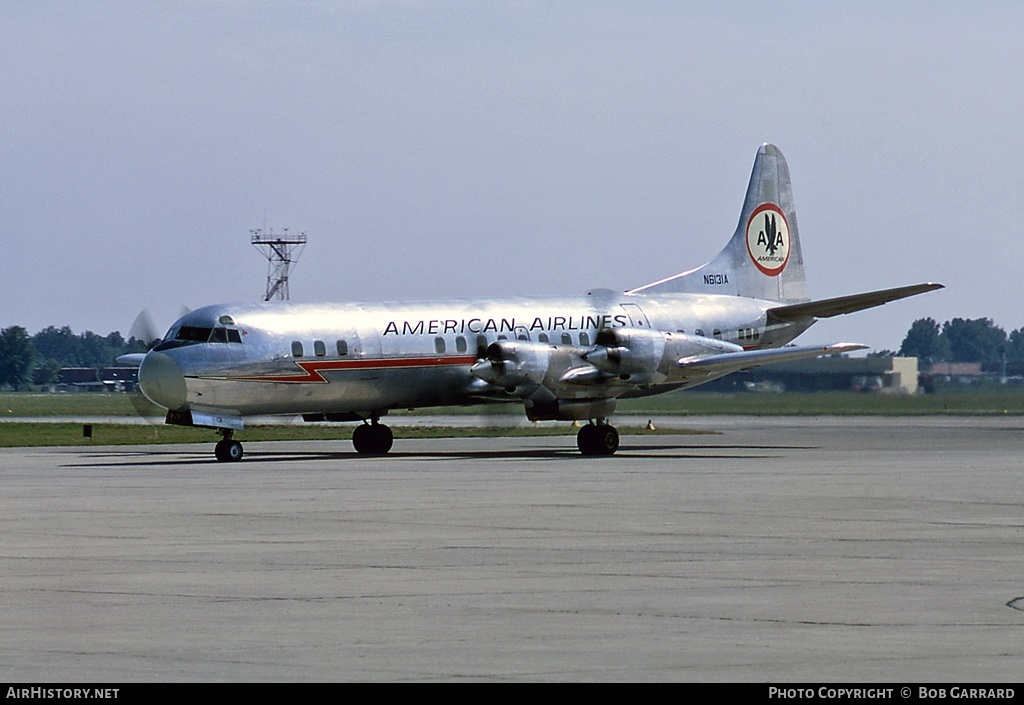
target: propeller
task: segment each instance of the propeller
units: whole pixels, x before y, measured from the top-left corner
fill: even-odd
[[[116,358],[117,363],[125,366],[138,368],[149,351],[161,342],[162,332],[154,325],[153,317],[148,309],[143,309],[136,317],[129,329],[128,342],[145,349],[145,351],[131,352]],[[153,424],[162,423],[166,413],[165,409],[151,402],[141,391],[137,384],[128,394],[129,400],[137,416]],[[179,317],[189,313],[188,307],[182,307]]]
[[[129,330],[129,339],[133,338],[146,344],[147,350],[152,348],[156,343],[160,342],[161,334],[157,329],[153,321],[152,315],[148,309],[142,309],[133,322]]]
[[[517,425],[524,413],[520,402],[506,393],[491,391],[480,396],[479,403],[468,409],[473,425],[483,437],[498,437],[506,435],[508,429]],[[477,375],[479,383],[484,384],[484,376],[489,376],[505,370],[505,362],[498,356],[489,354],[488,346],[480,345],[476,351],[477,362],[472,366],[479,372],[483,371],[483,376]]]

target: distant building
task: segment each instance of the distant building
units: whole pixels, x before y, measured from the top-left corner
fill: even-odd
[[[932,392],[937,385],[952,383],[959,385],[967,385],[978,384],[984,381],[1002,377],[1001,381],[1006,382],[1005,377],[993,372],[986,371],[982,363],[963,363],[935,362],[926,368],[921,374],[921,383],[926,392]]]
[[[137,384],[137,367],[111,367],[101,368],[83,367],[63,367],[61,371],[60,382],[53,387],[67,391],[98,392],[112,392],[133,391]]]
[[[772,365],[736,373],[701,387],[708,391],[790,391],[794,392],[853,391],[914,394],[919,391],[918,358],[908,357],[830,357],[826,356],[802,361]]]
[[[936,362],[931,364],[926,373],[930,375],[937,375],[949,377],[978,377],[983,374],[982,363],[962,363]]]

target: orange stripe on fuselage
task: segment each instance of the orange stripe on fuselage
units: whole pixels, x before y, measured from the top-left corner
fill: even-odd
[[[362,359],[351,360],[295,361],[296,365],[303,370],[304,374],[228,377],[233,381],[245,381],[291,383],[330,383],[320,372],[337,370],[404,369],[470,365],[478,361],[475,356],[444,357],[440,356],[427,357]]]

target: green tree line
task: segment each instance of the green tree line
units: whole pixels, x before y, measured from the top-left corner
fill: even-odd
[[[29,386],[34,376],[39,384],[48,384],[58,381],[61,367],[105,367],[114,365],[117,356],[131,352],[142,352],[146,350],[146,344],[134,338],[126,339],[117,331],[104,336],[88,331],[78,334],[73,333],[70,327],[55,328],[50,326],[31,336],[22,326],[11,326],[0,331],[0,388],[7,387],[21,389]]]
[[[955,318],[940,324],[931,317],[914,321],[904,339],[898,353],[902,356],[915,357],[924,362],[967,362],[989,364],[1001,362],[1004,358],[1009,363],[1024,363],[1024,328],[1017,329],[1008,334],[988,318],[971,319]]]

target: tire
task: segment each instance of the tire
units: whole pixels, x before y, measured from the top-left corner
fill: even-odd
[[[220,462],[236,462],[241,460],[244,454],[243,448],[240,442],[232,440],[222,440],[215,445],[215,457]]]
[[[581,427],[577,435],[577,445],[582,455],[587,456],[598,455],[598,427],[591,424],[587,424]]]
[[[375,429],[376,441],[376,453],[382,455],[386,454],[392,449],[394,440],[393,433],[388,426],[380,424],[371,427]]]
[[[354,429],[352,437],[353,446],[357,453],[362,454],[367,454],[371,452],[372,439],[370,437],[372,433],[369,425],[361,424]]]
[[[393,445],[393,433],[388,426],[380,424],[361,424],[354,429],[352,440],[356,453],[368,455],[383,455],[388,453]]]
[[[618,450],[619,444],[619,435],[615,427],[608,425],[598,426],[597,442],[598,454],[607,456],[611,456]]]
[[[613,455],[619,447],[619,435],[615,427],[605,424],[598,425],[588,424],[580,429],[577,436],[577,444],[581,454],[586,456]]]

